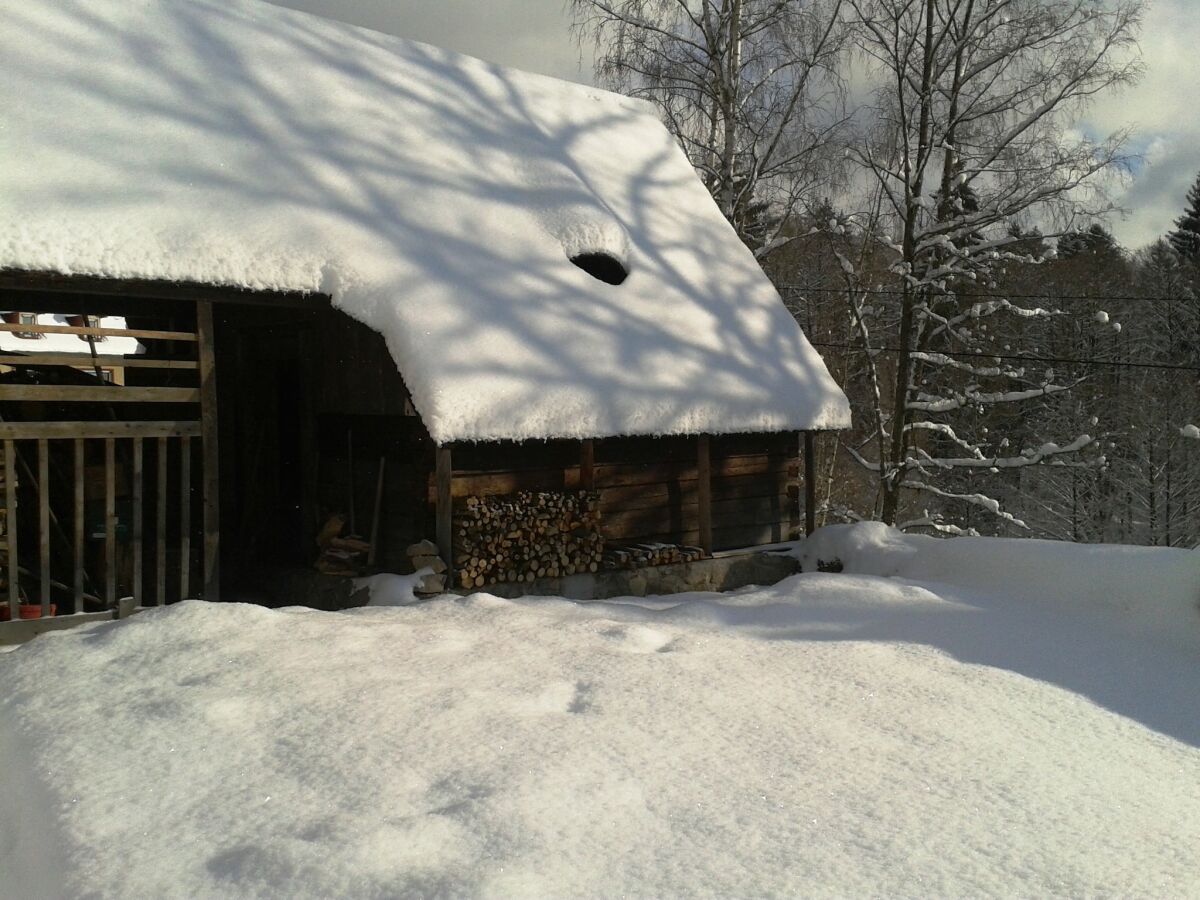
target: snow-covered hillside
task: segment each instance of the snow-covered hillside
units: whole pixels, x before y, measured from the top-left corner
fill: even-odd
[[[188,602],[116,623],[44,637],[0,658],[0,895],[7,897],[390,897],[443,896],[1080,895],[1195,896],[1200,887],[1200,611],[1179,609],[1176,627],[1195,629],[1196,640],[1164,642],[1122,610],[864,575],[815,573],[740,593],[579,604],[555,599],[442,598],[429,603],[335,613]]]

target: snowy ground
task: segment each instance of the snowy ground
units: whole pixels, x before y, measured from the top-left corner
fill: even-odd
[[[1141,627],[1122,604],[1060,602],[1049,594],[1000,598],[972,583],[956,587],[862,574],[805,574],[771,588],[738,593],[581,604],[552,599],[445,598],[419,605],[329,613],[188,602],[117,623],[47,636],[0,658],[0,895],[7,897],[421,896],[1080,895],[1196,896],[1200,890],[1200,610],[1179,607],[1175,635]],[[1200,591],[1200,555],[1159,551],[1153,566]]]

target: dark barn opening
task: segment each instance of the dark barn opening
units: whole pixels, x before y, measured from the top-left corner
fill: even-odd
[[[595,278],[610,285],[620,285],[625,281],[628,275],[628,271],[622,262],[607,253],[584,253],[569,258],[573,264]]]

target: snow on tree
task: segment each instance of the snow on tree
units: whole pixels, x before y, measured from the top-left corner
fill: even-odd
[[[722,210],[744,241],[762,257],[786,241],[781,232],[803,197],[828,181],[831,138],[842,125],[840,61],[846,34],[841,13],[844,0],[570,0],[578,35],[594,39],[599,52],[597,72],[614,89],[655,103]]]
[[[1175,221],[1176,229],[1170,233],[1168,238],[1173,249],[1182,257],[1187,260],[1200,263],[1200,174],[1189,190],[1186,197],[1187,206],[1182,216]]]
[[[1067,459],[1093,443],[1086,434],[1073,435],[1061,445],[1041,440],[1018,453],[1016,447],[965,437],[945,419],[947,414],[1045,402],[1077,383],[1006,357],[987,326],[1005,319],[1050,319],[1062,314],[1056,307],[1028,307],[1001,297],[972,297],[993,284],[1003,267],[1033,260],[1026,236],[1011,224],[1031,216],[1096,216],[1108,208],[1097,188],[1099,174],[1123,163],[1124,132],[1097,141],[1072,131],[1073,115],[1097,93],[1132,82],[1139,72],[1135,43],[1142,5],[1136,0],[847,0],[856,46],[876,87],[870,134],[847,148],[848,159],[873,183],[882,214],[857,216],[859,227],[891,249],[896,301],[885,316],[897,354],[893,384],[880,412],[876,460],[858,456],[879,478],[879,517],[894,524],[905,488],[953,498],[999,514],[995,500],[979,491],[948,488],[938,484],[949,471],[995,472],[1033,465],[1077,465]]]

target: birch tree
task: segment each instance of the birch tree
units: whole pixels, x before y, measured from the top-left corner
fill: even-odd
[[[598,76],[611,88],[655,103],[715,199],[744,241],[762,257],[788,242],[782,229],[802,200],[830,178],[831,138],[844,122],[839,64],[846,34],[842,17],[845,0],[570,0],[579,37],[596,41]]]
[[[895,308],[887,312],[897,353],[894,383],[885,404],[877,458],[858,457],[880,477],[879,516],[895,524],[905,488],[970,503],[1004,516],[997,502],[982,491],[957,491],[938,484],[946,472],[968,470],[981,474],[1034,465],[1074,465],[1068,458],[1092,445],[1087,434],[1020,448],[1001,438],[989,444],[959,433],[951,422],[953,415],[1043,400],[1073,387],[1042,368],[1022,364],[1019,353],[1003,352],[987,323],[1008,318],[1029,323],[1061,314],[1053,307],[1025,306],[1000,296],[980,299],[971,295],[993,288],[1002,267],[1035,262],[1014,222],[1036,218],[1060,221],[1101,214],[1106,208],[1098,187],[1102,173],[1123,164],[1124,133],[1097,140],[1072,129],[1075,118],[1090,97],[1133,81],[1139,72],[1135,41],[1141,0],[846,0],[859,53],[876,88],[870,111],[871,132],[846,152],[882,199],[882,215],[864,227],[894,252]],[[855,278],[852,262],[845,263],[848,277]]]

